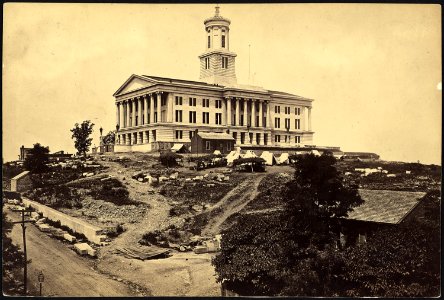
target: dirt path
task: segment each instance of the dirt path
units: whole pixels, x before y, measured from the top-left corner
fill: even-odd
[[[45,278],[43,286],[43,296],[137,296],[150,295],[150,293],[138,293],[131,290],[129,285],[115,280],[94,270],[94,260],[80,257],[74,251],[70,250],[68,245],[52,238],[41,232],[33,224],[28,224],[26,231],[28,258],[33,260],[28,266],[28,284],[34,286],[33,290],[38,290],[38,286],[37,277],[39,272],[43,271]],[[15,225],[11,232],[11,239],[22,248],[22,233],[20,225]],[[14,220],[20,219],[18,213],[12,213],[8,212],[8,217]]]
[[[228,193],[218,203],[212,207],[212,210],[219,207],[223,207],[222,213],[212,218],[206,226],[202,231],[202,236],[213,236],[219,233],[221,225],[225,222],[225,220],[233,214],[238,212],[257,196],[258,192],[258,187],[261,181],[267,175],[263,174],[250,174],[249,177]]]

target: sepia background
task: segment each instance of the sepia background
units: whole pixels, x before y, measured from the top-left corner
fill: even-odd
[[[439,5],[325,4],[221,4],[221,15],[231,20],[230,48],[237,54],[237,77],[239,83],[259,85],[269,89],[279,90],[314,99],[312,117],[315,145],[340,146],[342,150],[376,152],[385,160],[417,161],[441,164],[441,76],[442,72],[441,49],[441,11]],[[105,133],[115,128],[115,108],[113,94],[131,74],[138,74],[197,80],[199,75],[199,55],[205,48],[205,33],[202,19],[214,15],[214,4],[180,4],[37,4],[9,3],[4,5],[3,34],[3,161],[17,160],[20,146],[30,147],[37,142],[49,147],[52,152],[62,150],[75,153],[70,131],[74,124],[88,119],[95,123],[94,144],[99,145],[99,128],[103,127]]]

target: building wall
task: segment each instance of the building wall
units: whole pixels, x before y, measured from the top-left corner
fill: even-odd
[[[11,179],[11,191],[18,192],[22,192],[32,188],[32,182],[30,177],[29,172],[24,172]]]

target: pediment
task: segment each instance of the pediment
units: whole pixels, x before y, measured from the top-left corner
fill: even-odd
[[[128,92],[136,90],[154,85],[155,83],[157,83],[152,80],[136,75],[132,75],[114,94],[114,96],[118,96],[118,95],[127,93]]]

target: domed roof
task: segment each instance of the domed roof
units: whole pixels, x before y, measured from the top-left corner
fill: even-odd
[[[208,22],[215,21],[223,21],[228,23],[228,25],[232,22],[228,19],[221,16],[220,17],[219,11],[220,7],[218,6],[216,6],[215,9],[215,15],[212,17],[205,20],[204,22],[205,26]]]

